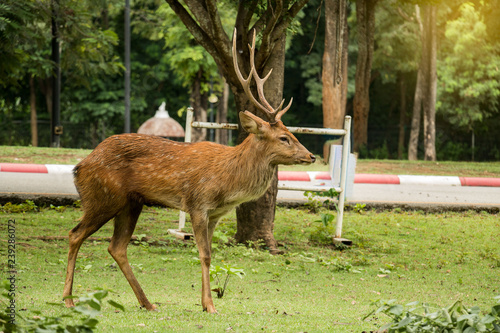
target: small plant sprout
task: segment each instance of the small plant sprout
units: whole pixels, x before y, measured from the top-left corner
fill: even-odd
[[[245,274],[243,269],[233,267],[228,264],[224,264],[223,266],[211,266],[210,271],[210,278],[211,282],[215,282],[216,286],[211,290],[216,292],[219,299],[223,297],[231,276],[238,276],[241,280]],[[225,279],[223,278],[225,274]],[[220,282],[225,281],[222,283]]]

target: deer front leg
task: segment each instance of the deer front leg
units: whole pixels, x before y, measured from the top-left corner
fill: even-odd
[[[192,226],[199,253],[202,271],[202,294],[201,301],[203,310],[209,313],[215,313],[217,312],[213,303],[210,285],[210,273],[209,273],[211,261],[211,235],[207,215],[202,213],[191,213]]]

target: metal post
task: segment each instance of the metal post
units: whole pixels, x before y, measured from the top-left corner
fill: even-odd
[[[185,137],[185,142],[191,142],[192,136],[192,125],[194,112],[192,107],[191,106],[187,108],[186,120]]]
[[[345,196],[347,176],[347,165],[349,156],[350,142],[351,118],[350,116],[345,116],[344,127],[346,133],[343,139],[342,157],[341,168],[341,173],[340,186],[342,189],[342,193],[339,195],[338,212],[336,227],[335,236],[334,240],[342,242],[341,236],[342,232],[343,214],[344,212]]]
[[[125,24],[124,31],[125,53],[125,82],[124,101],[125,105],[124,122],[124,132],[129,134],[131,130],[130,119],[130,95],[131,87],[130,76],[131,72],[130,61],[130,0],[125,0]]]
[[[179,224],[178,229],[169,229],[168,232],[179,238],[186,240],[189,239],[194,235],[185,233],[181,230],[185,227],[186,216],[186,212],[179,210]],[[188,107],[186,116],[185,137],[185,142],[191,142],[192,134],[192,129],[193,117],[194,113],[192,107]]]
[[[187,108],[186,120],[185,141],[186,142],[191,142],[192,130],[192,125],[194,113],[192,106]],[[185,212],[181,210],[179,214],[179,231],[183,231],[182,230],[185,226],[186,217],[186,213]]]

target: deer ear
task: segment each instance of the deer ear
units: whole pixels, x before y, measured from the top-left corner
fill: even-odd
[[[268,123],[248,111],[244,111],[246,112],[240,112],[239,115],[240,121],[243,128],[246,132],[256,134],[262,134],[263,132],[264,126]]]

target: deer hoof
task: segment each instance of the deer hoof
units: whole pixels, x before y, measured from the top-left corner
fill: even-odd
[[[74,307],[75,305],[73,300],[71,299],[64,299],[65,305],[68,308]]]
[[[212,305],[210,305],[203,309],[203,311],[211,314],[214,314],[218,313],[214,306]]]

